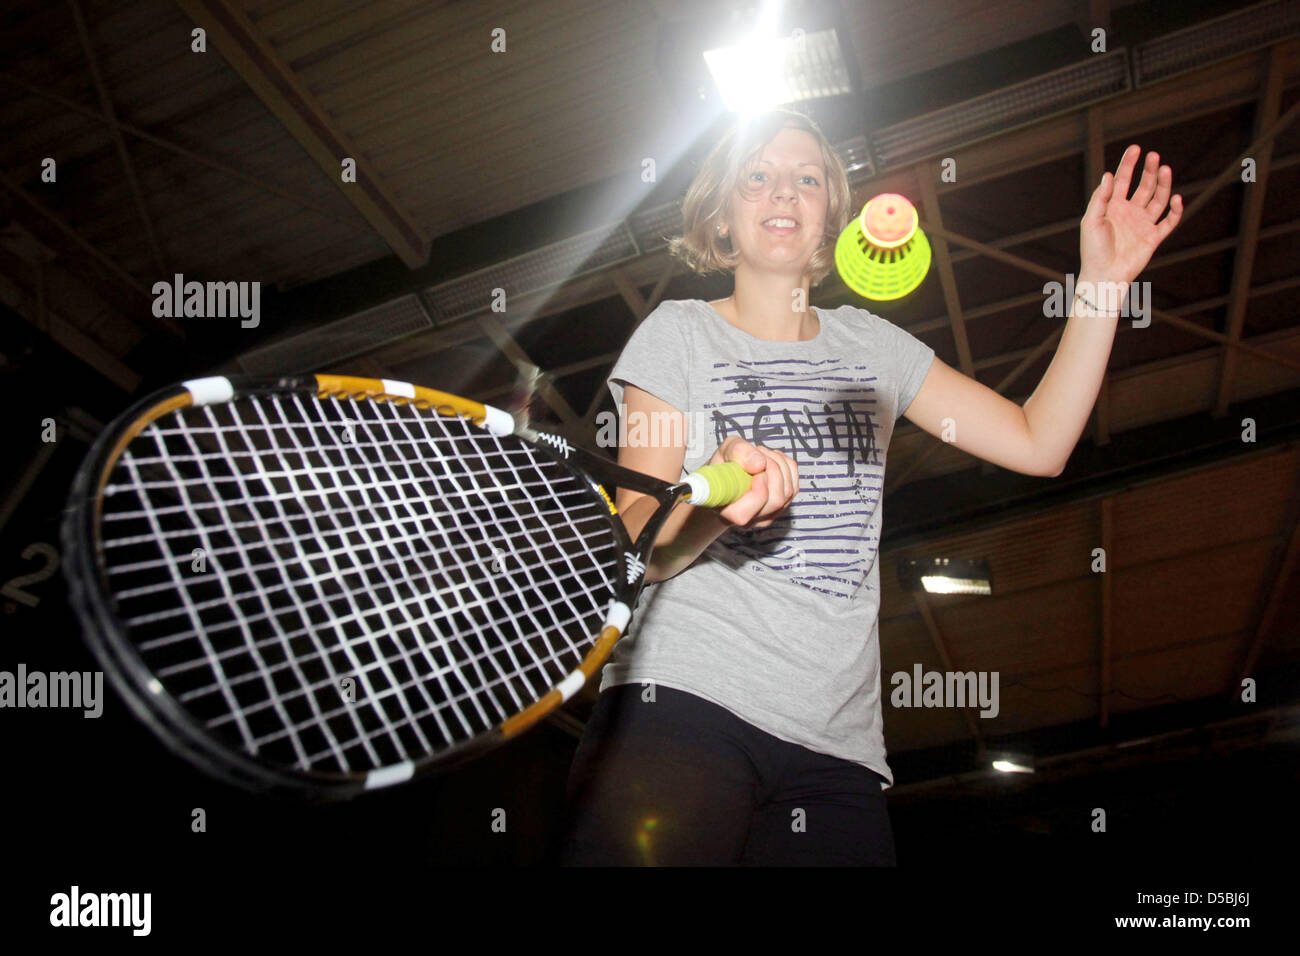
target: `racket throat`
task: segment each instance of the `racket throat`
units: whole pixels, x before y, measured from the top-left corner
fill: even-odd
[[[691,491],[691,487],[686,481],[670,487],[658,500],[658,506],[637,534],[624,561],[629,563],[629,571],[639,568],[639,572],[634,579],[630,574],[626,582],[633,590],[633,600],[630,605],[635,606],[645,582],[644,578],[650,562],[650,556],[655,547],[655,543],[669,516]],[[626,522],[627,514],[621,515]]]

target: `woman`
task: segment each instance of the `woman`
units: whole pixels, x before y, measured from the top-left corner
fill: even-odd
[[[880,502],[886,450],[898,416],[1002,468],[1045,477],[1059,475],[1095,403],[1116,328],[1119,299],[1098,302],[1091,282],[1113,293],[1126,289],[1182,215],[1179,195],[1161,223],[1173,176],[1152,153],[1133,200],[1125,199],[1140,149],[1128,148],[1114,177],[1105,173],[1081,223],[1081,264],[1070,319],[1050,369],[1023,408],[944,364],[927,345],[883,319],[849,305],[830,311],[808,306],[810,288],[831,271],[835,240],[854,211],[843,166],[816,124],[804,115],[778,109],[737,125],[711,153],[685,197],[685,233],[670,249],[697,272],[733,271],[735,291],[726,299],[665,301],[635,331],[608,380],[632,436],[646,435],[643,422],[673,422],[620,448],[620,464],[671,481],[707,462],[739,461],[753,477],[750,493],[721,511],[679,505],[659,534],[637,617],[605,667],[599,699],[574,761],[569,784],[570,821],[561,861],[570,864],[895,864],[895,852],[883,791],[893,783],[883,743],[878,645]],[[654,500],[621,490],[616,504],[633,536],[654,509]]]

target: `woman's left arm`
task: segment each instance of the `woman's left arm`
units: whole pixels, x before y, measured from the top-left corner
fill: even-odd
[[[1083,431],[1100,390],[1118,322],[1119,307],[1131,282],[1143,271],[1157,246],[1177,227],[1184,208],[1180,194],[1171,199],[1172,169],[1159,165],[1158,154],[1149,152],[1138,188],[1131,199],[1126,198],[1141,150],[1136,144],[1125,151],[1115,175],[1106,172],[1090,201],[1080,226],[1081,264],[1066,326],[1056,352],[1040,383],[1022,407],[935,358],[922,386],[903,416],[924,430],[979,458],[1021,473],[1052,477],[1060,474]],[[1161,222],[1167,204],[1170,212]]]

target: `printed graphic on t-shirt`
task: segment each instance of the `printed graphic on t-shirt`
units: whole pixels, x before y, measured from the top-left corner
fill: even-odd
[[[731,433],[782,452],[798,463],[800,490],[788,508],[767,529],[732,530],[713,545],[749,562],[743,566],[757,573],[776,573],[804,587],[849,599],[864,585],[878,546],[877,535],[868,528],[882,492],[884,466],[876,439],[880,397],[875,388],[876,376],[865,367],[836,359],[786,359],[715,363],[706,395],[722,393],[721,400],[702,405],[712,418],[715,439],[719,444]]]

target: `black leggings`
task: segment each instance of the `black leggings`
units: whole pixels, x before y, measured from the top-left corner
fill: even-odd
[[[637,683],[613,686],[600,695],[573,762],[568,783],[567,832],[561,851],[562,865],[896,865],[892,831],[881,786],[885,778],[866,767],[783,741],[744,722],[725,709],[689,693],[654,684],[654,702],[642,700],[648,689]]]

